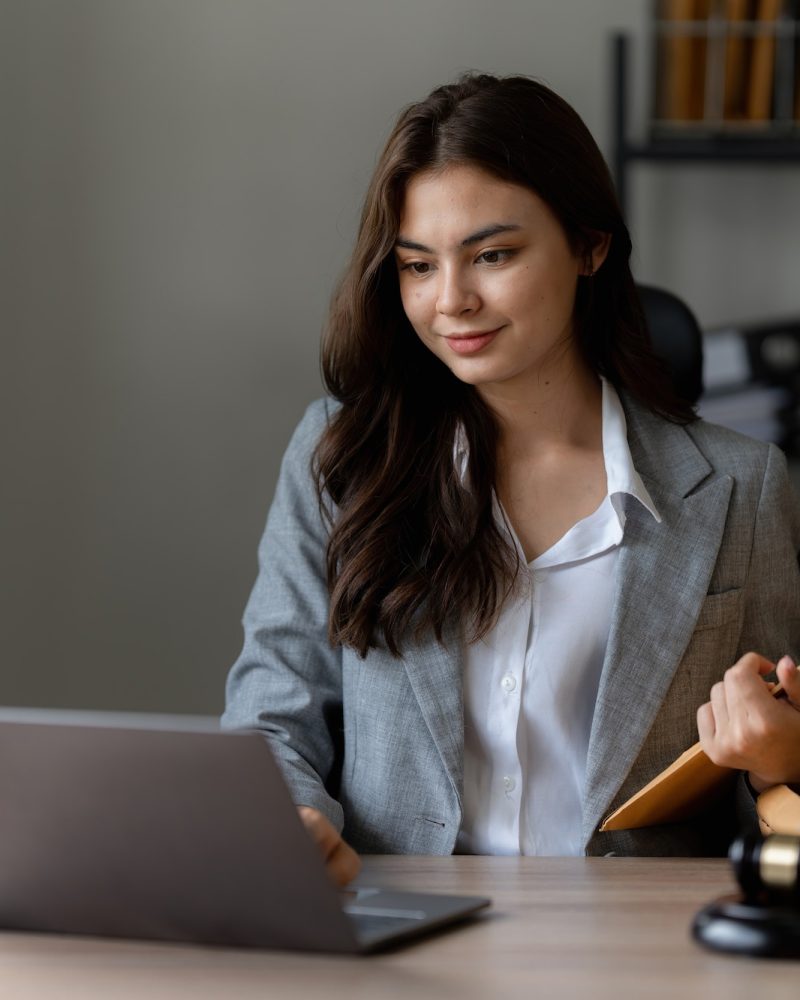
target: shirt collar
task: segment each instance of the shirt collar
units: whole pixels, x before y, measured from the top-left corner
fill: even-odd
[[[661,517],[633,462],[627,438],[627,424],[623,408],[617,392],[611,383],[602,377],[602,429],[603,449],[607,480],[607,493],[622,524],[625,520],[624,507],[624,495],[629,495],[636,499],[652,516],[657,522],[661,523]]]
[[[627,423],[619,396],[612,384],[601,376],[602,392],[602,441],[607,480],[607,492],[621,525],[625,524],[624,498],[626,494],[634,498],[660,523],[661,518],[651,497],[634,466],[627,438]],[[463,425],[459,423],[455,436],[453,455],[455,468],[462,484],[467,485],[469,446]]]

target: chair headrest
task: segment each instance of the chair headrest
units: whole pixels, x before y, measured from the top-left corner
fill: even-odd
[[[672,375],[675,392],[692,404],[696,403],[703,391],[703,367],[702,334],[696,318],[687,305],[673,293],[652,286],[636,285],[645,316],[654,352],[667,364]]]

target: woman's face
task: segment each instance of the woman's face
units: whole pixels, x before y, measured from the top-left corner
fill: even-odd
[[[407,185],[395,249],[403,309],[420,339],[460,380],[486,390],[524,388],[533,380],[571,370],[579,359],[573,335],[572,318],[578,276],[588,271],[587,261],[572,250],[563,228],[547,204],[530,189],[498,179],[474,165],[454,165],[438,171],[426,171],[415,175]],[[605,253],[591,261],[596,269]]]

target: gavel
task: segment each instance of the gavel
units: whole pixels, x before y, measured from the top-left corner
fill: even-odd
[[[800,835],[774,834],[763,837],[757,834],[747,834],[736,839],[730,847],[729,859],[742,892],[741,896],[724,897],[706,906],[695,916],[692,926],[694,940],[713,950],[765,957],[800,958]]]
[[[737,838],[730,847],[729,859],[746,901],[755,904],[767,904],[771,902],[793,902],[800,913],[800,836],[777,834],[761,837],[756,834],[749,834]]]

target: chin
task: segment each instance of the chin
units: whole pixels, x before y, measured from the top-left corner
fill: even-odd
[[[473,373],[465,373],[451,368],[450,371],[459,381],[465,384],[477,387],[486,383],[495,381],[495,379]]]
[[[448,366],[454,376],[462,382],[466,384],[478,387],[482,385],[502,382],[511,377],[509,373],[496,370],[476,370],[476,366],[470,366],[466,365],[462,367],[458,366]]]

